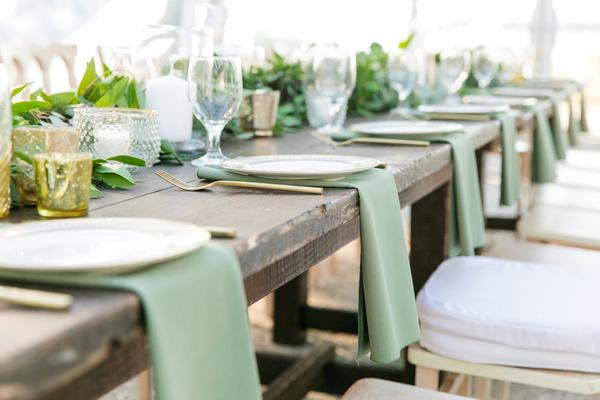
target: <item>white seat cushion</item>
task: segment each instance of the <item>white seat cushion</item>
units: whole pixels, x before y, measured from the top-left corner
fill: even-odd
[[[557,173],[555,183],[568,186],[595,189],[600,189],[600,170],[596,169],[583,168],[575,167],[561,163],[558,164],[556,169]]]
[[[421,345],[438,354],[471,362],[593,372],[600,372],[600,276],[600,267],[564,266],[545,265],[485,257],[457,257],[443,263],[430,278],[418,296],[417,301],[422,331]]]
[[[530,211],[522,217],[517,226],[519,234],[523,237],[531,240],[553,242],[569,245],[594,249],[600,249],[600,212],[581,209],[576,209],[543,205],[534,205]]]
[[[564,163],[569,166],[581,168],[587,168],[591,169],[600,170],[600,151],[577,149],[568,149]]]
[[[534,187],[533,205],[546,205],[558,207],[563,207],[581,210],[586,210],[600,212],[600,189],[595,189],[574,187],[551,183],[546,184],[539,184]]]
[[[343,396],[341,400],[464,400],[471,399],[465,397],[439,392],[428,390],[405,384],[377,379],[371,378],[365,378],[354,383]]]

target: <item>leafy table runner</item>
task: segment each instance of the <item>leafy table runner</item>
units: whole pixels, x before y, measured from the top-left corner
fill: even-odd
[[[420,335],[409,262],[404,235],[397,189],[392,174],[379,169],[373,169],[336,180],[294,180],[286,183],[291,184],[323,187],[356,188],[359,194],[361,241],[361,268],[359,288],[358,323],[358,358],[362,357],[370,351],[372,361],[386,363],[400,359],[402,348],[419,340]],[[198,168],[198,174],[200,178],[212,180],[240,180],[256,182],[274,182],[275,180],[236,174],[213,168]]]
[[[262,399],[256,362],[250,335],[246,301],[238,261],[232,250],[225,246],[210,244],[187,256],[127,274],[104,276],[65,274],[33,274],[0,272],[1,279],[73,286],[116,289],[134,292],[138,295],[142,303],[149,340],[152,361],[155,395],[157,400],[189,399],[216,399],[220,400],[241,399]]]
[[[454,226],[452,230],[455,234],[452,239],[451,255],[474,255],[476,248],[482,247],[485,243],[485,229],[478,172],[474,149],[470,137],[463,132],[449,132],[449,133],[425,135],[402,135],[402,139],[426,140],[451,144],[453,163],[453,172],[452,221]],[[343,140],[360,135],[360,133],[343,131],[333,136],[333,140]]]

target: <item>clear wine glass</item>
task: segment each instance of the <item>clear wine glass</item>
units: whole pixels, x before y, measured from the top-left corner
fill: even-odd
[[[469,61],[465,51],[457,49],[445,50],[440,53],[439,74],[439,81],[448,94],[449,98],[455,101],[458,101],[456,94],[468,76],[469,67]]]
[[[303,82],[310,125],[321,133],[331,134],[340,130],[344,123],[348,99],[351,95],[356,83],[356,60],[353,52],[336,46],[320,46],[312,48],[303,62]]]
[[[473,72],[480,88],[487,88],[494,78],[498,70],[499,65],[490,49],[482,47],[476,48],[473,53]]]
[[[391,86],[397,93],[400,105],[396,111],[402,111],[406,106],[405,104],[408,97],[415,87],[418,78],[419,68],[418,62],[414,53],[409,50],[403,49],[396,50],[388,55],[387,75]]]
[[[239,57],[194,57],[189,60],[188,81],[189,99],[193,107],[194,116],[202,123],[206,130],[206,155],[192,161],[193,166],[219,166],[226,159],[220,148],[220,138],[224,126],[237,114],[242,97],[242,77],[241,62]]]

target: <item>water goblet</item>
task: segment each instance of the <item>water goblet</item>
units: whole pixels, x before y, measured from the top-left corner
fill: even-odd
[[[213,57],[191,57],[188,72],[188,87],[189,99],[193,107],[194,116],[202,123],[206,131],[206,155],[192,161],[193,166],[211,166],[218,167],[226,159],[220,148],[220,139],[224,126],[237,114],[242,98],[242,77],[241,62],[239,57]]]

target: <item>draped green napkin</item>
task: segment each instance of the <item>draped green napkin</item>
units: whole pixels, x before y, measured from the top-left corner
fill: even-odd
[[[580,94],[580,117],[579,122],[580,130],[584,132],[589,132],[589,129],[587,119],[586,104],[583,87],[582,89],[581,87]]]
[[[553,142],[553,134],[544,108],[542,103],[532,107],[530,111],[534,112],[536,119],[536,128],[534,133],[532,163],[532,177],[534,182],[541,183],[554,182],[556,175],[556,154]]]
[[[451,144],[452,149],[453,167],[453,221],[457,224],[452,231],[458,233],[452,240],[457,240],[460,249],[459,253],[465,255],[474,255],[476,248],[482,247],[485,243],[485,226],[482,208],[479,179],[474,147],[469,136],[462,132],[450,132],[441,134],[421,135],[402,135],[401,138],[405,139],[426,140]],[[344,140],[360,134],[355,132],[343,131],[331,137],[335,140]],[[452,249],[457,247],[452,245]]]
[[[149,340],[152,361],[155,395],[157,400],[191,399],[216,399],[220,400],[243,399],[262,399],[256,362],[250,335],[246,303],[238,261],[233,251],[225,246],[210,244],[187,256],[128,274],[104,276],[65,274],[32,274],[0,272],[0,278],[12,280],[131,291],[138,295],[142,303]]]
[[[566,159],[566,150],[568,147],[566,135],[563,129],[560,114],[560,105],[561,99],[557,96],[548,99],[552,102],[553,111],[552,120],[552,128],[551,128],[555,154],[557,159],[562,160]]]
[[[493,118],[501,122],[502,167],[501,165],[501,190],[500,205],[510,205],[514,204],[520,199],[521,191],[520,163],[516,147],[517,137],[517,126],[515,118],[508,113],[493,114]]]
[[[359,289],[358,324],[358,358],[366,355],[370,349],[372,361],[383,363],[391,362],[400,358],[402,349],[406,346],[419,340],[420,335],[409,262],[404,235],[397,189],[392,175],[384,170],[373,169],[346,177],[340,180],[294,180],[286,183],[291,184],[324,187],[357,188],[359,195],[361,239],[361,267]],[[282,183],[281,181],[236,174],[213,168],[198,168],[198,174],[200,178],[211,180],[240,180],[256,182]]]
[[[569,117],[568,132],[569,144],[572,146],[576,146],[578,142],[578,136],[580,133],[580,125],[579,121],[576,121],[573,106],[573,101],[570,97],[568,101]]]

